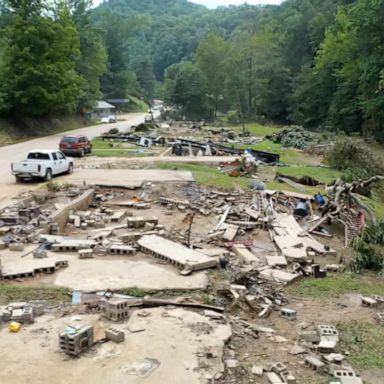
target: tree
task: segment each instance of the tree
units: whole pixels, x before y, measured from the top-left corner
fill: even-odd
[[[134,38],[146,22],[146,18],[137,15],[123,16],[116,13],[109,9],[100,9],[94,16],[95,24],[104,31],[104,42],[107,52],[107,70],[101,79],[101,87],[104,97],[109,98],[125,98],[130,94],[140,95],[140,87],[137,81],[137,76],[130,65],[130,43],[134,42]]]
[[[328,116],[328,121],[331,128],[336,129],[341,129],[347,132],[355,131],[369,134],[384,140],[383,124],[384,112],[384,90],[382,86],[382,73],[384,66],[384,28],[381,17],[384,13],[384,0],[359,0],[349,8],[340,8],[336,18],[336,25],[327,32],[316,60],[316,71],[320,74],[326,72],[331,76],[336,86],[336,91],[331,100]]]
[[[135,72],[137,77],[138,83],[140,84],[141,92],[148,99],[153,98],[155,91],[156,81],[153,68],[153,65],[150,58],[148,56],[139,58],[137,64]]]
[[[167,102],[176,106],[179,107],[182,115],[189,119],[199,120],[206,117],[207,111],[207,87],[204,76],[199,68],[194,64],[190,62],[183,62],[169,67],[166,72],[165,83],[165,96]]]
[[[81,75],[84,80],[82,87],[82,96],[80,100],[80,106],[88,108],[93,106],[101,98],[100,83],[100,78],[106,71],[107,54],[104,45],[101,31],[92,25],[90,17],[90,8],[92,4],[92,0],[71,0],[70,4],[72,15],[80,37],[80,54],[76,63],[77,72]]]
[[[225,40],[216,34],[210,33],[199,45],[197,49],[197,65],[205,76],[209,95],[211,113],[212,119],[215,119],[219,106],[220,99],[223,98],[225,79],[226,76],[225,69],[226,56],[228,52],[229,45]]]
[[[14,13],[9,24],[5,29],[5,36],[7,43],[5,51],[5,67],[3,81],[3,88],[6,94],[6,102],[11,112],[20,115],[43,115],[57,113],[68,113],[76,111],[81,94],[81,85],[83,80],[76,71],[76,63],[80,53],[79,49],[80,45],[78,34],[68,9],[62,2],[55,8],[49,9],[37,0],[15,0],[7,2]]]

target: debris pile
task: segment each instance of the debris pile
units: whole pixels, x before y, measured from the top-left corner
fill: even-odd
[[[313,135],[302,127],[300,126],[289,126],[283,128],[276,133],[267,136],[265,137],[273,142],[281,144],[284,147],[288,147],[300,149],[305,149],[313,143]]]
[[[74,289],[72,306],[65,310],[79,312],[80,305],[87,314],[99,317],[97,321],[65,320],[55,332],[59,340],[59,350],[66,355],[77,357],[88,351],[101,354],[103,347],[97,345],[110,341],[122,352],[126,339],[145,332],[155,307],[161,307],[160,319],[172,321],[171,310],[179,323],[183,318],[177,310],[183,309],[199,320],[184,324],[185,329],[199,336],[217,338],[213,330],[218,326],[231,327],[234,337],[273,345],[286,343],[288,335],[277,331],[281,323],[298,337],[293,346],[284,349],[292,356],[301,357],[303,365],[320,373],[327,373],[343,382],[343,377],[354,377],[356,383],[361,382],[354,370],[345,363],[345,357],[340,351],[338,329],[328,324],[301,326],[299,335],[293,326],[302,316],[300,305],[289,297],[288,284],[300,278],[326,278],[327,274],[340,269],[340,264],[328,261],[335,259],[336,252],[326,233],[327,223],[321,221],[317,200],[307,194],[254,188],[243,191],[222,191],[212,188],[199,188],[196,184],[160,185],[149,183],[134,191],[101,186],[95,190],[71,191],[72,197],[58,191],[56,200],[48,205],[40,205],[39,214],[29,214],[28,220],[6,225],[12,229],[3,236],[14,235],[17,227],[25,227],[43,214],[45,226],[33,226],[37,236],[17,239],[25,248],[25,256],[16,259],[18,242],[10,242],[2,259],[2,277],[16,279],[16,283],[37,278]],[[215,371],[201,367],[204,377],[203,383],[215,382],[220,383],[232,374],[273,383],[298,383],[297,373],[292,363],[272,355],[268,364],[256,360],[245,369],[228,343],[223,360],[224,341],[229,335],[218,339],[223,343],[210,350],[205,344],[196,353],[201,364],[213,361],[220,367]],[[17,332],[18,324],[31,322],[37,314],[31,302],[22,307],[0,308],[0,319]],[[167,280],[157,295],[148,294],[152,283],[147,278],[153,269],[157,272],[150,280],[177,279],[173,289]],[[384,300],[381,296],[361,297],[363,306],[376,309],[383,305]],[[31,206],[8,209],[6,215],[20,218],[20,209],[35,212],[34,202]],[[190,290],[188,295],[176,296],[174,290]],[[377,319],[381,325],[384,321],[384,313],[378,310]],[[92,278],[95,284],[90,289],[87,284]],[[128,291],[118,294],[108,289]],[[43,271],[55,276],[39,275]]]

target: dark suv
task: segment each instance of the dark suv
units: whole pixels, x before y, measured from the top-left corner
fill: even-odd
[[[76,155],[83,156],[88,153],[92,153],[92,145],[88,138],[82,135],[65,135],[61,140],[59,145],[60,151],[67,155]]]

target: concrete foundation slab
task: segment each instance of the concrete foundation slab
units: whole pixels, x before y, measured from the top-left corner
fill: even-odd
[[[115,256],[106,257],[96,258],[90,260],[83,260],[76,257],[70,258],[70,262],[68,268],[58,271],[54,277],[54,285],[61,286],[83,291],[94,291],[108,289],[138,288],[145,290],[182,289],[204,289],[208,283],[208,279],[205,273],[196,273],[190,276],[182,276],[170,266],[166,265],[158,265],[152,260],[135,260],[129,259],[123,256],[124,259],[119,259]]]
[[[138,316],[144,311],[135,311],[132,317],[121,326],[121,330],[142,328],[142,332],[126,334],[126,341],[118,344],[110,343],[97,344],[89,357],[87,353],[80,358],[65,360],[62,354],[58,354],[57,336],[70,322],[70,317],[55,319],[47,315],[38,318],[35,324],[24,328],[19,338],[8,332],[2,332],[1,340],[2,350],[14,352],[2,354],[2,368],[0,372],[0,383],[17,384],[30,382],[31,377],[38,378],[39,384],[80,384],[89,383],[100,384],[104,383],[113,384],[127,383],[132,384],[162,384],[166,383],[189,384],[206,384],[210,378],[224,370],[222,359],[224,345],[231,335],[230,325],[215,323],[195,312],[181,309],[154,308],[145,310],[147,317]],[[103,338],[108,323],[99,319],[99,315],[81,315],[81,323],[93,325],[95,340]],[[146,359],[156,360],[160,363],[145,378],[132,373],[130,367],[139,365]],[[20,359],[15,359],[15,355],[19,357],[28,356],[28,363],[20,369]],[[203,325],[210,332],[198,332],[197,326]],[[44,336],[44,347],[42,343],[41,328],[49,330]],[[205,358],[207,349],[210,353],[210,358]]]

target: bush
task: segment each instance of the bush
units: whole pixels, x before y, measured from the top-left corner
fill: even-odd
[[[384,175],[384,163],[376,156],[360,141],[354,140],[350,138],[343,138],[336,141],[335,145],[325,154],[324,162],[328,165],[339,170],[343,171],[342,179],[347,182],[350,182],[362,179],[367,179],[376,175]],[[382,201],[384,201],[384,183],[380,182],[375,184],[373,188],[378,198]],[[364,191],[358,191],[358,193],[370,196],[371,194],[371,187]]]
[[[240,123],[240,116],[238,112],[239,111],[229,111],[226,116],[226,121],[231,124],[236,124]]]
[[[349,138],[344,138],[336,141],[335,145],[325,154],[325,163],[334,168],[345,171],[345,176],[349,178],[365,178],[384,173],[384,164],[380,161],[372,153],[363,143]]]
[[[381,220],[376,223],[369,223],[360,234],[353,239],[352,248],[357,252],[352,264],[352,270],[359,271],[365,269],[377,271],[384,271],[384,220]]]

